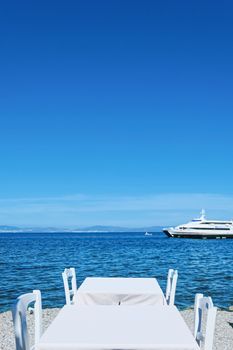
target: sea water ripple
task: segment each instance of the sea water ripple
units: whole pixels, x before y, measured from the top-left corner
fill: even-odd
[[[176,297],[176,303],[181,309],[193,305],[194,296],[197,292],[212,296],[214,302],[218,307],[227,308],[233,304],[233,240],[213,240],[171,239],[167,238],[161,233],[155,233],[151,236],[144,237],[144,233],[15,233],[0,233],[0,312],[10,309],[16,297],[21,294],[37,289],[41,289],[43,301],[43,307],[58,307],[64,305],[65,301],[61,273],[65,267],[75,267],[79,286],[86,277],[156,277],[164,291],[165,290],[167,272],[169,268],[178,269],[179,274]]]

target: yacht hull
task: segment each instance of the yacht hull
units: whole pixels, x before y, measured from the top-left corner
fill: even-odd
[[[229,233],[221,232],[223,233],[218,232],[214,233],[213,232],[209,233],[205,232],[197,232],[199,233],[191,232],[177,232],[172,230],[166,229],[162,231],[169,237],[172,238],[183,238],[202,239],[226,239],[226,238],[230,239],[232,238],[233,240],[233,232]]]

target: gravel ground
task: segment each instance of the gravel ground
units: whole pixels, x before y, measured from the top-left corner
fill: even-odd
[[[213,350],[233,350],[233,312],[225,311],[218,311],[217,316],[215,334],[214,345]],[[11,311],[0,314],[0,350],[15,350],[14,336],[13,331]],[[53,309],[47,309],[43,310],[43,326],[44,330],[45,330],[60,310],[55,308]],[[193,332],[193,310],[189,310],[181,311],[181,314],[189,327]],[[33,339],[33,315],[28,315],[29,321],[29,333]]]
[[[225,311],[217,311],[214,342],[213,350],[232,350],[233,348],[233,312]],[[192,332],[193,332],[194,323],[193,320],[193,310],[187,310],[181,312],[181,313],[184,319]]]

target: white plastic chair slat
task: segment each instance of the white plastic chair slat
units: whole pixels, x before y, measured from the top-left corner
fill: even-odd
[[[204,343],[204,350],[212,350],[214,335],[216,316],[217,308],[213,306],[213,303],[211,297],[205,297],[201,294],[197,293],[195,297],[194,314],[194,336],[199,346],[202,346],[203,341]],[[205,311],[207,314],[206,318],[206,322],[205,337],[202,330],[203,328],[203,315]]]
[[[204,307],[209,308],[213,307],[213,303],[211,298],[209,297],[202,297],[199,301],[199,307],[204,308]]]
[[[33,294],[36,296],[36,300],[34,308],[35,326],[35,345],[37,345],[42,334],[42,307],[41,296],[41,292],[38,290],[33,290]]]
[[[178,276],[178,272],[177,270],[169,269],[168,274],[167,280],[166,295],[166,301],[168,305],[174,305],[175,299],[176,288]]]
[[[199,337],[198,333],[200,333],[201,327],[202,311],[199,307],[200,300],[203,298],[203,294],[197,293],[195,296],[194,313],[194,336],[198,343],[199,345]]]
[[[77,286],[75,269],[73,268],[66,269],[68,268],[66,268],[62,274],[63,279],[64,287],[65,294],[66,304],[69,305],[73,303],[73,298],[77,291]],[[69,283],[69,279],[71,279],[71,288],[70,290]]]
[[[30,350],[29,343],[26,315],[29,304],[35,302],[34,310],[35,320],[35,345],[37,344],[41,335],[42,331],[42,325],[41,323],[42,319],[41,314],[42,316],[41,299],[41,294],[39,290],[34,290],[33,293],[29,293],[22,295],[18,297],[12,311],[15,334],[16,350]]]
[[[173,271],[172,269],[169,269],[167,279],[166,294],[166,300],[168,300],[170,295],[171,285],[171,278]]]
[[[212,347],[214,338],[214,334],[216,318],[217,308],[215,307],[213,307],[208,310],[208,312],[206,324],[206,328],[205,345],[205,350],[212,350]]]

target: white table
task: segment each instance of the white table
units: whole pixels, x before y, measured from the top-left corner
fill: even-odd
[[[154,278],[86,278],[78,290],[74,298],[74,302],[80,305],[140,305],[147,305],[166,304],[164,295],[156,279]]]
[[[113,349],[124,350],[200,350],[195,340],[179,312],[175,306],[129,306],[91,306],[65,305],[55,319],[42,336],[35,350],[111,350]]]

